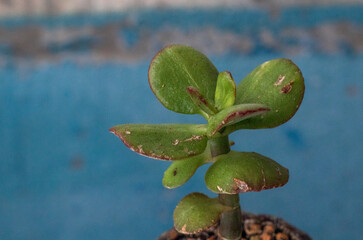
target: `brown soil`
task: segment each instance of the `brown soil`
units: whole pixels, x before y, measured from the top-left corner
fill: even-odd
[[[243,212],[242,215],[243,222],[241,227],[243,231],[241,240],[311,240],[311,237],[305,233],[286,222],[282,219],[274,216],[266,215],[257,215],[245,212]],[[220,240],[217,233],[217,227],[214,227],[198,234],[188,235],[183,234],[179,233],[173,228],[166,232],[161,235],[157,240]]]

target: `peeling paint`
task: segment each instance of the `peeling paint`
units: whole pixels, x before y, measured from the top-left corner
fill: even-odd
[[[222,31],[216,27],[202,28],[189,32],[179,28],[172,28],[165,26],[156,30],[145,31],[136,39],[134,44],[128,45],[126,40],[117,33],[126,28],[132,29],[133,33],[139,33],[138,29],[130,19],[126,19],[106,24],[77,27],[66,27],[46,28],[41,25],[15,29],[0,26],[0,41],[11,50],[12,56],[25,60],[31,57],[32,62],[47,61],[55,61],[67,54],[67,58],[73,58],[82,62],[110,60],[110,58],[120,61],[132,62],[136,60],[146,59],[157,51],[155,42],[159,42],[162,46],[175,42],[191,45],[207,54],[226,54],[232,50],[239,54],[250,53],[259,49],[259,45],[253,43],[260,42],[268,48],[283,53],[298,53],[302,52],[321,53],[332,53],[347,52],[351,49],[357,52],[363,52],[362,35],[358,26],[348,23],[321,24],[315,27],[307,29],[297,28],[288,28],[278,29],[278,33],[271,35],[271,41],[264,42],[263,32],[267,29],[256,29],[262,34],[256,34],[257,37],[252,37],[248,31],[240,33],[232,31]],[[310,40],[313,44],[309,48],[300,41],[291,45],[282,44],[288,39],[302,38]],[[74,46],[82,46],[88,54],[80,56],[79,51],[72,51]],[[0,49],[0,57],[6,57],[7,52]],[[143,16],[138,16],[141,20]],[[265,67],[264,63],[261,68]],[[348,47],[341,47],[343,45]]]
[[[200,8],[227,8],[232,9],[259,8],[270,11],[273,17],[278,16],[279,11],[289,6],[307,6],[315,5],[317,1],[309,0],[280,0],[272,3],[270,0],[246,1],[224,0],[225,1],[216,0],[210,0],[206,1],[200,0],[195,1],[183,0],[168,1],[162,0],[141,0],[103,1],[101,5],[99,0],[70,0],[56,1],[49,3],[48,0],[27,0],[25,4],[19,4],[23,1],[15,0],[2,0],[0,3],[0,15],[6,17],[27,16],[40,14],[41,15],[47,15],[50,13],[55,15],[70,14],[98,14],[106,12],[128,12],[128,11],[147,7],[151,8],[172,9],[179,8],[183,9]],[[322,3],[339,4],[350,4],[359,2],[359,0],[329,0],[327,1],[321,1]]]

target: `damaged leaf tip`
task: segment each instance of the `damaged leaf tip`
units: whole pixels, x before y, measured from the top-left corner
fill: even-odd
[[[270,108],[262,104],[239,104],[241,105],[236,105],[223,110],[214,116],[209,120],[208,128],[208,132],[209,136],[213,136],[220,130],[225,127],[235,124],[242,121],[262,114],[270,111]]]
[[[201,115],[205,115],[205,114],[209,117],[210,115],[214,115],[217,111],[213,105],[207,101],[207,99],[195,88],[191,86],[188,86],[186,89],[189,95],[192,100],[204,114]]]

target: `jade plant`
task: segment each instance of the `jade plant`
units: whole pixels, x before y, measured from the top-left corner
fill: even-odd
[[[239,194],[251,191],[258,191],[280,187],[286,184],[289,178],[289,170],[269,158],[254,152],[242,152],[230,150],[229,134],[240,129],[259,129],[276,127],[288,121],[295,113],[301,104],[304,93],[304,81],[300,69],[289,59],[276,59],[263,63],[246,76],[237,87],[229,71],[219,72],[209,59],[205,55],[189,46],[179,45],[170,45],[158,52],[152,60],[148,73],[150,87],[160,102],[168,109],[178,113],[189,114],[200,114],[207,120],[207,124],[124,124],[113,127],[109,130],[119,137],[127,147],[139,154],[156,159],[174,161],[165,172],[162,182],[166,188],[176,188],[186,183],[201,165],[212,163],[205,175],[205,182],[208,189],[219,195],[215,198],[211,198],[201,193],[192,193],[184,197],[177,206],[173,216],[175,229],[181,233],[194,234],[218,225],[218,232],[221,239],[240,239],[242,230]]]

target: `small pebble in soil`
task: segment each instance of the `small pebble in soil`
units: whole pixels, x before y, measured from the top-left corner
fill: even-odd
[[[267,223],[264,228],[263,231],[263,233],[269,235],[273,235],[275,231],[275,228],[272,222],[268,223]]]
[[[276,236],[276,240],[289,240],[289,239],[288,235],[287,235],[283,233],[277,233]]]
[[[260,240],[272,240],[273,238],[272,234],[270,234],[264,233],[260,235]]]
[[[244,229],[246,234],[249,235],[253,235],[260,234],[261,232],[261,224],[255,219],[247,219],[244,223]]]
[[[248,239],[251,240],[260,240],[260,236],[256,235],[252,236]]]
[[[241,227],[243,232],[242,231],[242,235],[241,240],[311,240],[311,238],[305,233],[284,221],[283,219],[277,217],[266,215],[257,215],[245,212],[243,212],[242,215],[243,222]],[[158,240],[221,240],[218,236],[218,225],[216,225],[205,231],[201,232],[197,234],[187,235],[179,233],[173,228],[168,231],[158,238]]]
[[[175,229],[171,229],[169,232],[168,236],[169,238],[174,240],[175,239],[178,237],[178,233]]]

